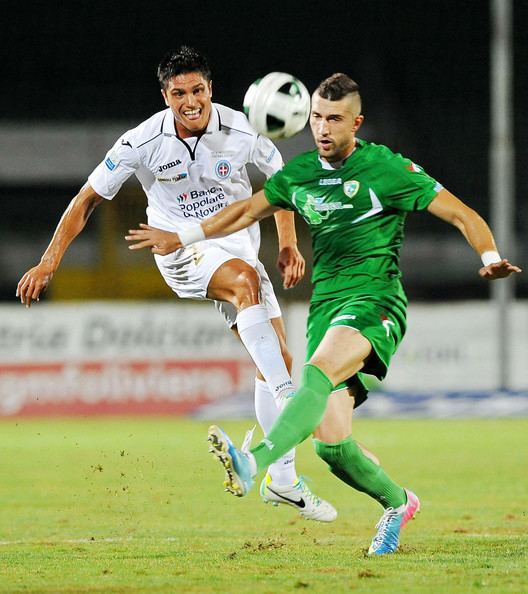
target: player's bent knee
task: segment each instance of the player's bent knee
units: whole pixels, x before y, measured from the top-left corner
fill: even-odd
[[[351,433],[350,426],[347,425],[342,427],[328,427],[323,420],[323,423],[318,427],[314,433],[314,437],[322,442],[330,444],[334,444],[342,441],[350,437]]]
[[[246,269],[239,271],[234,279],[233,286],[234,293],[245,294],[249,294],[247,293],[258,295],[260,290],[260,279],[256,270],[250,267],[246,268]]]
[[[260,280],[258,274],[255,270],[248,266],[248,268],[241,270],[232,278],[230,289],[232,294],[231,303],[239,310],[244,309],[253,305],[257,305],[260,301]]]
[[[353,468],[360,464],[362,453],[356,442],[350,436],[336,443],[330,443],[317,439],[313,440],[316,453],[319,457],[327,463],[331,472],[335,474],[339,474],[339,469],[346,467]]]

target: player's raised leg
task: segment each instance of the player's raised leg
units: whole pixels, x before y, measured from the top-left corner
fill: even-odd
[[[288,403],[277,419],[267,436],[254,448],[243,454],[247,461],[240,464],[244,472],[246,465],[252,468],[255,474],[264,469],[277,460],[294,446],[300,443],[313,432],[323,419],[329,396],[334,386],[334,382],[338,383],[353,375],[362,367],[371,350],[370,343],[360,335],[356,333],[354,348],[348,349],[348,340],[343,341],[343,348],[334,349],[334,353],[325,351],[328,346],[332,347],[341,334],[349,340],[353,333],[344,328],[331,328],[327,334],[331,334],[331,340],[323,340],[324,348],[318,348],[316,361],[321,367],[311,363],[304,365],[299,388],[293,397],[288,399]],[[212,430],[215,436],[218,432],[214,426]]]
[[[260,493],[264,502],[277,506],[281,504],[288,505],[296,509],[303,518],[312,520],[330,522],[336,519],[338,513],[332,505],[315,494],[307,484],[304,478],[297,475],[295,460],[295,449],[292,449],[268,467],[268,470],[260,485]],[[287,401],[286,399],[274,399],[266,384],[256,378],[255,407],[257,419],[266,436]],[[292,364],[292,358],[286,344],[286,332],[282,317],[272,317],[271,322],[279,340],[282,354],[289,373],[291,374]],[[266,294],[273,291],[265,276],[263,280],[268,309],[275,311],[279,309],[273,307],[274,295]]]
[[[232,442],[220,428],[212,426],[209,431],[209,441],[213,444],[218,441],[217,451],[231,452],[227,458],[217,455],[218,460],[223,464],[226,474],[226,480],[231,481],[230,473],[233,472],[237,475],[232,482],[236,491],[236,485],[240,480],[248,486],[241,495],[245,495],[252,486],[244,477],[250,471],[252,480],[258,472],[263,470],[276,461],[293,447],[304,440],[315,428],[319,424],[323,417],[327,399],[333,386],[327,376],[319,369],[312,365],[304,365],[300,387],[294,396],[290,398],[285,408],[280,414],[267,436],[254,448],[249,451],[238,450],[234,451]]]

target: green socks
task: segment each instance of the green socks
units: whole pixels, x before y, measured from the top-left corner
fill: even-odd
[[[266,437],[251,451],[257,464],[257,472],[263,470],[309,436],[322,421],[333,385],[325,374],[316,366],[307,363],[303,369],[300,387],[277,419]],[[315,448],[318,455],[329,464],[331,472],[350,486],[373,497],[385,508],[391,507],[396,508],[406,502],[406,494],[403,488],[392,481],[381,467],[365,456],[351,436],[333,445],[314,439]]]
[[[267,435],[251,452],[254,456],[257,466],[257,471],[263,470],[305,439],[312,433],[322,420],[326,409],[328,397],[334,387],[326,375],[316,366],[307,363],[303,369],[300,386],[275,422]]]
[[[348,485],[359,491],[366,493],[375,499],[385,508],[391,507],[396,508],[405,503],[407,499],[404,489],[392,481],[381,467],[365,456],[351,436],[335,444],[330,444],[314,439],[315,448],[317,455],[327,462],[332,473]]]

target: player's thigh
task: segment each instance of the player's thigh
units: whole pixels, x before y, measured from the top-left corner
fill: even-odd
[[[310,358],[309,363],[317,366],[326,374],[335,387],[354,375],[363,368],[372,351],[371,343],[355,329],[347,326],[331,326],[326,332],[318,347]]]
[[[155,261],[162,276],[169,287],[181,298],[188,298],[202,300],[207,299],[207,289],[212,277],[219,268],[236,257],[220,247],[210,246],[205,242],[200,242],[200,247],[190,246],[184,250],[179,250],[165,256],[155,255]]]

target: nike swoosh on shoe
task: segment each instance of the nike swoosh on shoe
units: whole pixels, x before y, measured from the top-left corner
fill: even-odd
[[[296,506],[300,508],[302,508],[306,507],[306,504],[303,498],[301,498],[298,500],[294,500],[286,497],[271,488],[271,487],[267,486],[267,489],[273,493],[275,495],[287,502],[291,503]]]

